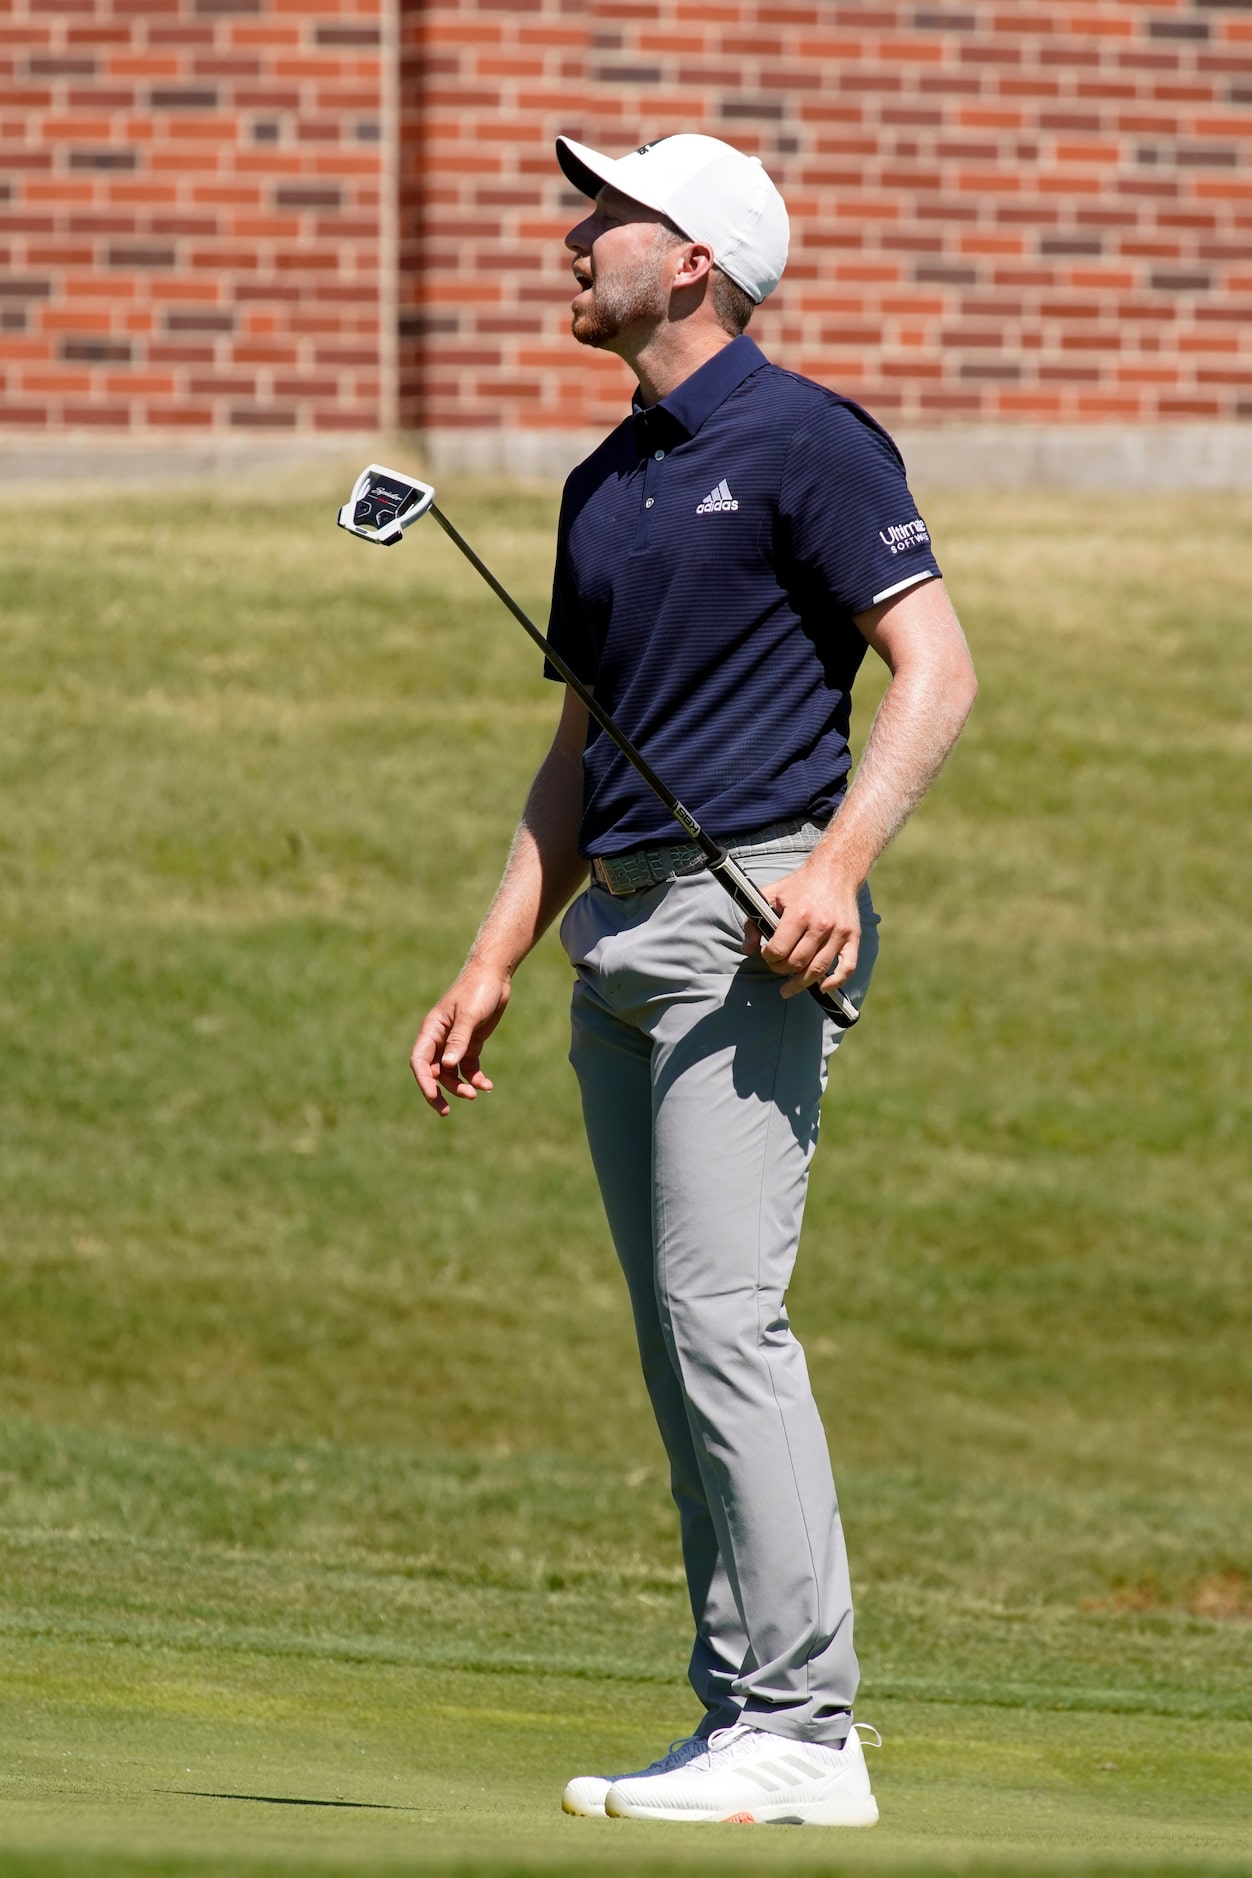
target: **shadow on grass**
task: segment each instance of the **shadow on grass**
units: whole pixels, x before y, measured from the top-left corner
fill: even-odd
[[[272,1796],[204,1790],[172,1789],[153,1789],[154,1792],[181,1797],[200,1797],[274,1806],[286,1806],[417,1812],[422,1810],[416,1807],[377,1802],[357,1802],[340,1799],[310,1798],[286,1796]]]

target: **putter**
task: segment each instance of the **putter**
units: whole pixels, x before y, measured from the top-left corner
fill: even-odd
[[[349,500],[338,510],[338,526],[377,546],[395,546],[414,522],[429,513],[545,655],[549,662],[705,857],[707,868],[739,907],[768,936],[776,932],[780,918],[730,854],[700,827],[696,820],[641,755],[590,690],[551,645],[435,504],[433,486],[402,473],[371,463],[358,477]],[[849,1029],[859,1020],[859,1010],[841,989],[825,992],[813,984],[808,990],[840,1029]]]

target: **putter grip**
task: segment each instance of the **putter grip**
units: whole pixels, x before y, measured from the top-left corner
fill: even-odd
[[[708,868],[741,909],[752,918],[767,936],[776,931],[779,923],[778,915],[730,855],[723,852],[716,861],[709,861]],[[809,987],[809,993],[840,1029],[850,1029],[859,1019],[860,1012],[842,990],[826,992],[815,984]]]

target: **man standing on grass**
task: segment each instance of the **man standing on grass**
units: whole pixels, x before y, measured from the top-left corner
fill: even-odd
[[[689,1676],[704,1713],[695,1731],[640,1774],[570,1780],[565,1810],[625,1817],[871,1825],[878,1816],[851,1711],[858,1678],[846,1557],[825,1437],[785,1307],[829,1059],[841,1035],[806,990],[842,986],[859,1006],[878,946],[868,871],[938,772],[975,699],[974,670],[893,442],[862,410],[822,387],[771,365],[742,329],[783,273],[789,236],[785,205],[759,162],[710,137],[678,134],[615,161],[561,137],[558,162],[593,207],[571,233],[574,338],[622,357],[639,380],[631,413],[565,484],[549,637],[707,830],[733,853],[782,917],[764,944],[607,737],[568,691],[554,741],[534,780],[502,881],[459,977],[423,1021],[411,1062],[424,1097],[439,1115],[491,1088],[480,1057],[508,1002],[514,971],[573,894],[560,934],[575,970],[572,1051],[595,1169],[629,1290],[647,1387],[669,1458],[695,1629]],[[850,787],[849,691],[868,644],[892,676]]]

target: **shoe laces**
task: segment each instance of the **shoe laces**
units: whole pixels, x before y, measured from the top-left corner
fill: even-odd
[[[685,1766],[707,1749],[707,1743],[700,1737],[692,1736],[679,1738],[672,1743],[664,1755],[652,1763],[646,1771],[649,1774],[671,1771]]]
[[[754,1740],[758,1740],[768,1732],[741,1722],[713,1732],[708,1739],[709,1752],[721,1754],[734,1751]],[[882,1748],[882,1738],[876,1727],[867,1723],[853,1723],[850,1731],[862,1744]],[[793,1742],[792,1745],[803,1745],[803,1742]]]
[[[727,1727],[713,1731],[708,1737],[707,1744],[710,1753],[725,1754],[747,1744],[755,1738],[759,1738],[764,1731],[754,1728],[748,1724],[740,1722]]]

